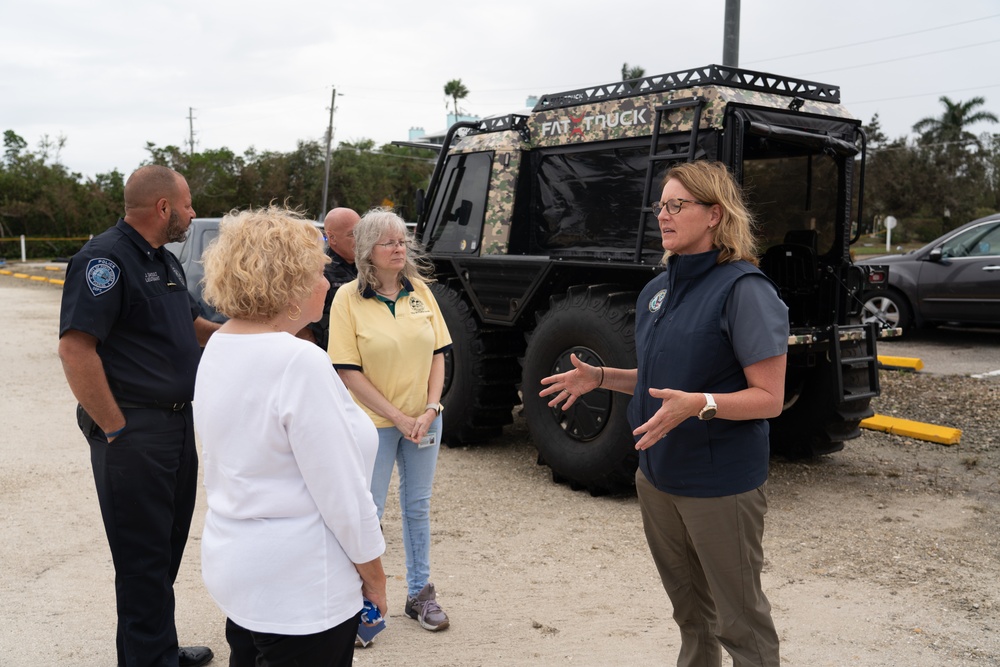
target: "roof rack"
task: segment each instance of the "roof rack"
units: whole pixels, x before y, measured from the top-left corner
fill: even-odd
[[[836,86],[754,71],[716,65],[709,65],[704,67],[665,74],[655,75],[543,96],[532,111],[561,108],[587,103],[619,99],[653,93],[707,85],[718,85],[803,98],[811,100],[834,103],[840,103],[840,88]]]

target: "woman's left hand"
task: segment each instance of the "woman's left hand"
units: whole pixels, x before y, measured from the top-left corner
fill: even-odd
[[[657,443],[679,424],[689,418],[698,415],[704,404],[704,396],[699,393],[691,393],[668,389],[649,388],[649,392],[652,397],[662,399],[662,405],[650,419],[633,431],[633,435],[642,436],[635,445],[636,450],[645,450]]]
[[[413,442],[418,443],[425,437],[437,416],[437,412],[431,409],[427,409],[415,419],[414,425],[412,431],[406,437]]]

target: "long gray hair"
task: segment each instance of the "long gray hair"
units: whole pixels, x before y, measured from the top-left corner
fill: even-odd
[[[402,234],[406,243],[406,263],[399,275],[411,281],[418,279],[426,283],[433,282],[433,267],[407,228],[404,220],[390,208],[378,207],[366,212],[354,228],[355,252],[355,263],[358,270],[359,286],[362,291],[369,286],[375,289],[383,286],[379,284],[376,268],[372,262],[372,254],[375,246],[383,236],[390,234],[395,236]]]

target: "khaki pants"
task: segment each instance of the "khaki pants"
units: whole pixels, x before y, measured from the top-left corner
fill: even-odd
[[[761,588],[760,575],[763,562],[762,537],[767,504],[763,486],[742,494],[713,498],[695,498],[674,495],[657,490],[639,470],[636,476],[636,485],[646,538],[663,585],[673,605],[673,616],[681,631],[682,644],[677,667],[721,667],[721,645],[732,657],[734,667],[778,667],[779,663],[778,637],[770,613],[770,605]]]

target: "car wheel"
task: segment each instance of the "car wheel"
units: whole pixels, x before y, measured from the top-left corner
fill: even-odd
[[[873,322],[883,327],[887,326],[901,328],[905,333],[913,324],[912,310],[906,298],[898,290],[888,289],[884,291],[874,291],[865,293],[862,298],[863,303],[862,322],[866,324]]]

